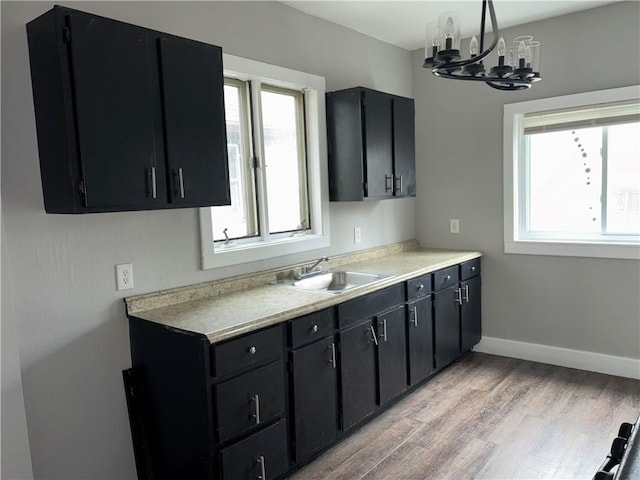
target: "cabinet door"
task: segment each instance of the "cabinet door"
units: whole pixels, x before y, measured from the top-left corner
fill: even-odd
[[[392,134],[392,121],[391,96],[381,92],[366,90],[363,95],[365,157],[365,166],[367,191],[366,195],[368,198],[389,197],[393,195]]]
[[[171,203],[204,206],[230,204],[226,134],[223,93],[222,51],[219,47],[188,40],[175,38],[159,38],[159,47],[163,101],[166,150],[169,178],[169,198]]]
[[[464,353],[469,350],[480,341],[481,337],[481,277],[474,277],[461,283],[463,303],[461,309],[461,349]]]
[[[293,409],[295,456],[296,461],[300,461],[319,449],[335,440],[337,428],[337,386],[336,363],[336,347],[333,336],[291,352],[293,388]]]
[[[376,404],[376,381],[374,332],[372,322],[367,321],[340,332],[340,381],[342,397],[342,427],[344,431],[374,411]]]
[[[284,365],[282,359],[278,361],[219,384],[214,387],[217,401],[217,423],[220,442],[224,442],[267,423],[284,414],[285,408],[285,402]]]
[[[382,405],[405,390],[407,385],[407,370],[405,316],[403,306],[385,314],[376,317],[378,336],[378,404]]]
[[[429,296],[408,305],[408,320],[407,324],[408,352],[408,380],[409,385],[414,385],[429,376],[434,371],[433,340],[433,329],[432,298],[430,294]]]
[[[394,192],[394,196],[416,196],[415,150],[415,130],[414,107],[414,100],[402,97],[393,97],[393,126]]]
[[[261,431],[258,432],[239,442],[220,451],[220,460],[223,480],[272,480],[283,474],[288,468],[287,442],[286,423],[284,419]]]
[[[66,18],[70,32],[70,49],[78,145],[86,194],[86,206],[92,211],[124,209],[135,206],[151,207],[166,197],[161,142],[161,133],[157,61],[145,29],[102,18],[70,13]]]
[[[460,332],[459,309],[459,298],[460,292],[457,284],[440,291],[434,293],[434,312],[435,360],[435,364],[436,368],[441,368],[456,358],[460,352]]]

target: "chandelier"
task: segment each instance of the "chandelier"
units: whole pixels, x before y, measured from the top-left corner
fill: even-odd
[[[460,27],[458,17],[453,13],[446,13],[439,16],[438,23],[426,26],[425,53],[424,68],[430,68],[433,74],[439,77],[458,80],[481,81],[495,89],[511,91],[529,89],[533,83],[541,80],[540,71],[540,57],[541,43],[534,40],[532,36],[517,36],[509,46],[501,36],[497,24],[496,16],[492,0],[483,0],[479,43],[476,35],[471,39],[469,47],[470,59],[460,59]],[[490,46],[484,51],[485,22],[488,8],[493,31],[493,40]],[[483,62],[495,49],[498,56],[498,63],[486,72]]]

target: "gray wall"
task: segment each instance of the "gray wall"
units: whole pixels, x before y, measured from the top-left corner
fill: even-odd
[[[508,39],[520,34],[531,34],[543,41],[542,62],[543,81],[524,93],[499,92],[484,85],[438,79],[422,67],[423,51],[413,51],[414,91],[416,108],[418,172],[417,237],[422,244],[439,247],[478,248],[486,253],[483,263],[483,334],[487,336],[640,359],[640,270],[638,261],[505,254],[503,249],[502,142],[503,104],[630,85],[640,83],[640,2],[623,2],[506,30],[503,35]],[[460,235],[448,234],[450,217],[460,219]]]
[[[5,223],[3,249],[7,261],[2,264],[2,314],[16,325],[29,439],[35,478],[68,479],[135,478],[134,464],[120,370],[130,367],[129,340],[121,292],[115,292],[114,264],[132,261],[136,288],[129,295],[202,282],[240,273],[353,250],[353,225],[362,227],[363,248],[415,238],[415,199],[371,203],[331,205],[331,247],[323,251],[228,269],[200,271],[198,217],[195,209],[154,212],[136,212],[75,216],[46,215],[43,210],[27,52],[25,23],[50,9],[54,3],[2,2],[2,206]],[[412,96],[411,53],[276,3],[161,2],[71,3],[74,8],[222,46],[226,52],[327,77],[327,90],[361,85],[406,96]],[[3,478],[19,478],[19,471],[3,471]],[[11,439],[3,439],[3,452],[10,452]],[[3,298],[12,298],[12,309]]]

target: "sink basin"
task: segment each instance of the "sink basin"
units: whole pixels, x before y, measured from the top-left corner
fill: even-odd
[[[353,288],[370,284],[389,277],[389,275],[385,275],[344,271],[327,271],[325,272],[318,272],[297,280],[289,280],[279,283],[304,290],[317,291],[331,293],[340,293]]]

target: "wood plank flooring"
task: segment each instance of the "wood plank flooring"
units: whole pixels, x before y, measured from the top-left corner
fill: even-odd
[[[640,381],[479,353],[471,353],[441,373],[420,389],[407,396],[382,415],[353,434],[292,476],[291,480],[381,480],[456,479],[591,479],[609,449],[621,422],[634,422],[640,410]]]

